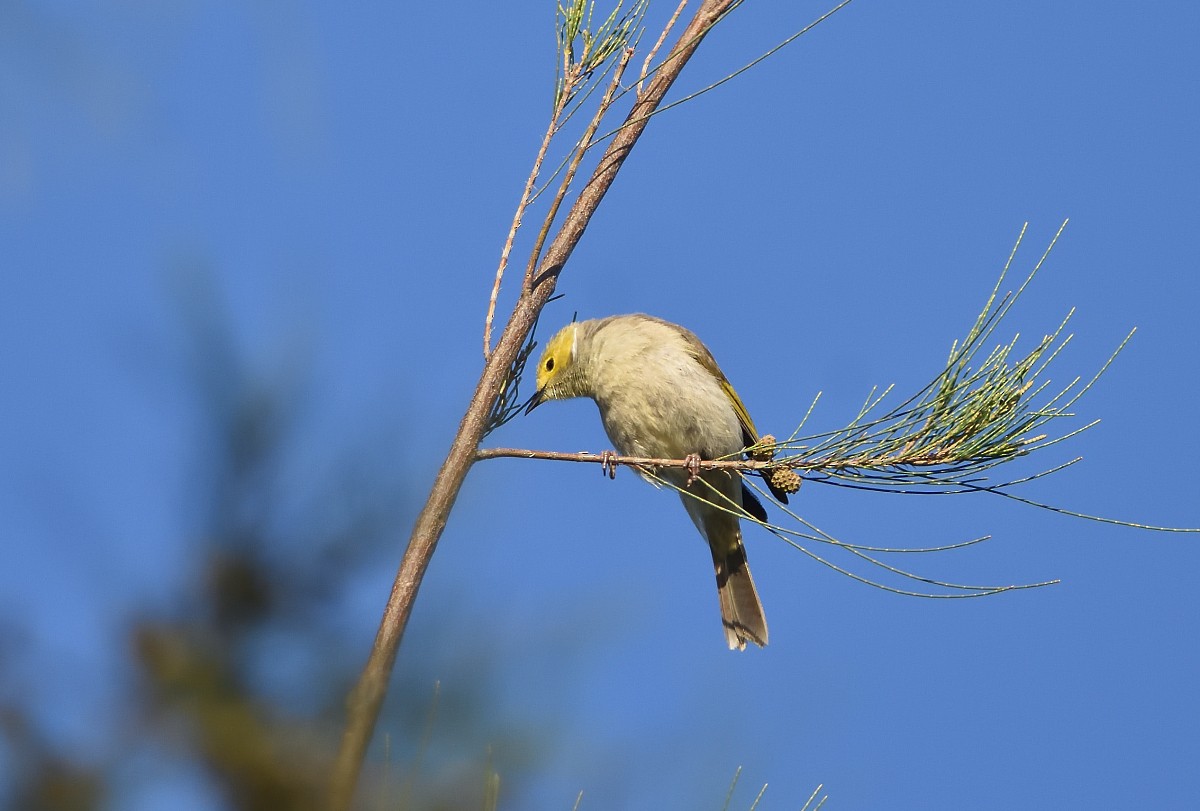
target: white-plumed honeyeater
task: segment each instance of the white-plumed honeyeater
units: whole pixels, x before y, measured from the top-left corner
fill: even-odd
[[[606,434],[621,455],[677,460],[739,458],[743,450],[760,439],[747,410],[708,350],[692,332],[680,326],[640,313],[571,323],[549,340],[537,368],[537,389],[526,412],[545,401],[588,396],[597,403]],[[695,476],[683,467],[658,469],[657,475],[679,488],[685,509],[711,549],[725,634],[730,648],[744,649],[748,641],[764,647],[769,639],[761,603],[748,568],[738,515],[739,508],[765,522],[765,510],[737,471],[706,470]],[[786,502],[786,494],[768,483],[776,497]]]

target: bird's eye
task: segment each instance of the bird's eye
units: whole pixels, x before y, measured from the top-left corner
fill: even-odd
[[[555,358],[551,357],[546,359],[545,364],[545,369],[548,371],[552,371],[554,367],[554,359]]]

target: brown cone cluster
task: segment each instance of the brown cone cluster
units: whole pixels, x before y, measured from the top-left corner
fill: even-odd
[[[800,488],[802,480],[800,476],[795,471],[788,468],[780,467],[764,472],[773,487],[783,492],[790,494],[796,493]]]
[[[775,455],[774,447],[776,440],[773,435],[767,434],[761,437],[756,444],[755,448],[748,452],[748,456],[755,461],[770,461]]]

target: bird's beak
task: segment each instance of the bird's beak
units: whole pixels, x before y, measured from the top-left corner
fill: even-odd
[[[544,401],[544,389],[539,389],[530,399],[524,410],[525,416],[530,413],[539,405]]]

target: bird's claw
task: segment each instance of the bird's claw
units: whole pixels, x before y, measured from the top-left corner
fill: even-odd
[[[700,459],[699,455],[695,453],[690,453],[684,459],[686,464],[685,467],[689,475],[687,486],[691,486],[699,477],[700,473]]]
[[[613,450],[606,450],[601,453],[600,465],[601,464],[602,475],[607,475],[611,480],[615,480],[616,469],[618,465],[616,461],[617,455]]]

